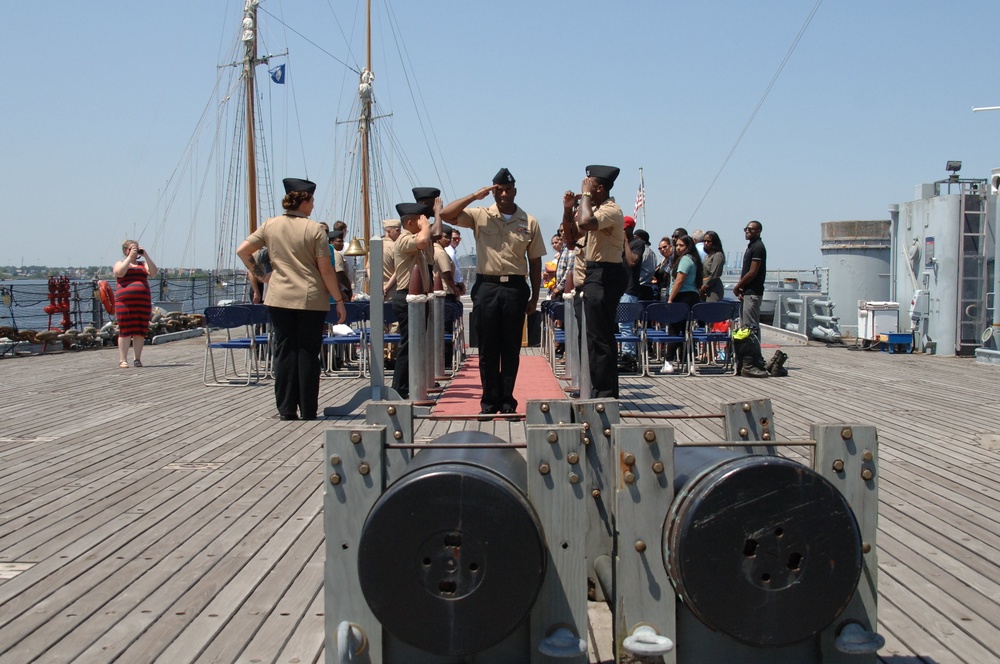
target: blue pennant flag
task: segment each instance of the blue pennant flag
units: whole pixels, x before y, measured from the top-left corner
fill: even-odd
[[[285,84],[285,65],[283,64],[269,70],[269,73],[273,81],[278,84]]]

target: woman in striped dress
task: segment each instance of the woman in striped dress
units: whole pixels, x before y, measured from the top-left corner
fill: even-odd
[[[134,353],[134,367],[142,367],[141,354],[151,315],[151,296],[148,278],[155,277],[158,271],[155,264],[135,240],[125,240],[122,245],[122,250],[125,257],[114,265],[113,272],[118,281],[115,293],[115,313],[119,330],[118,344],[120,359],[119,368],[128,368],[128,349],[131,342]]]

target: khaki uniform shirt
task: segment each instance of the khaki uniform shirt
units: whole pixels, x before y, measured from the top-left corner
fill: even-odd
[[[453,264],[451,259],[446,250],[438,243],[433,243],[434,259],[433,267],[435,276],[442,275],[445,273],[451,273],[453,277]],[[441,276],[442,289],[448,294],[455,294],[448,286],[443,277]]]
[[[395,270],[394,241],[387,235],[382,238],[383,254],[383,279],[382,283],[383,287],[390,281],[394,274]]]
[[[266,246],[271,260],[272,270],[264,303],[269,306],[292,309],[326,311],[330,308],[330,295],[327,291],[318,268],[319,261],[330,262],[330,248],[324,229],[317,223],[295,211],[288,211],[283,215],[270,218],[246,239],[255,246]]]
[[[624,225],[624,214],[613,198],[610,198],[593,211],[600,228],[586,232],[585,260],[595,262],[622,262],[625,238]]]
[[[513,275],[528,275],[528,259],[541,258],[548,252],[542,238],[538,221],[518,207],[509,220],[505,220],[495,204],[487,208],[482,207],[463,210],[453,223],[458,226],[472,229],[476,240],[477,254],[477,270],[480,274],[496,276]]]
[[[420,266],[422,274],[426,274],[428,268],[424,253],[417,247],[415,235],[408,230],[403,229],[394,244],[394,254],[396,285],[396,290],[408,290],[412,270],[415,264]]]
[[[586,267],[584,255],[586,249],[582,247],[578,247],[574,250],[575,252],[573,274],[574,289],[582,293],[582,287],[586,277]]]

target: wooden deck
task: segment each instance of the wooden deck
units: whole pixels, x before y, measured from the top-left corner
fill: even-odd
[[[0,663],[55,662],[323,662],[323,606],[322,447],[324,430],[364,416],[304,423],[275,420],[271,383],[249,388],[210,388],[201,386],[203,340],[193,339],[145,349],[146,368],[119,370],[114,349],[0,361]],[[968,360],[785,344],[792,373],[785,379],[714,377],[623,378],[622,410],[692,414],[719,412],[720,403],[751,398],[772,398],[778,438],[807,438],[811,422],[875,423],[880,436],[879,609],[883,662],[1000,663],[1000,368]],[[523,424],[423,421],[417,429],[418,442],[467,426],[481,428],[514,441],[525,441]],[[346,402],[365,381],[333,376],[322,381],[321,406]],[[721,437],[719,420],[693,419],[674,422],[680,441]],[[609,643],[598,643],[598,659],[611,659]]]

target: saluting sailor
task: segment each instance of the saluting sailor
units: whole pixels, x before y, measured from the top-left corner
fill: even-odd
[[[444,221],[472,229],[476,241],[477,275],[471,294],[473,302],[472,322],[478,336],[480,374],[483,392],[481,399],[481,414],[515,414],[518,405],[513,395],[519,364],[520,347],[526,315],[536,311],[541,281],[541,261],[546,252],[538,221],[515,204],[516,192],[515,179],[507,168],[502,168],[493,179],[493,184],[450,203],[440,213]],[[467,208],[472,202],[483,199],[492,192],[496,203],[488,207]]]
[[[396,211],[400,215],[402,230],[394,244],[394,255],[396,290],[392,296],[392,307],[397,320],[400,342],[391,387],[404,399],[409,399],[409,362],[408,305],[405,298],[411,289],[411,278],[415,264],[419,266],[418,273],[422,276],[421,281],[426,278],[427,266],[424,251],[430,244],[430,225],[427,215],[431,212],[425,206],[418,203],[401,203],[396,205]],[[428,291],[423,283],[412,284],[414,293],[424,294]]]
[[[592,391],[591,398],[619,398],[619,386],[617,366],[616,319],[617,306],[628,282],[628,276],[622,261],[625,237],[623,212],[609,193],[620,171],[616,166],[591,165],[586,168],[587,177],[583,180],[579,194],[567,190],[564,196],[564,232],[571,231],[565,241],[574,242],[581,238],[582,252],[586,270],[582,287],[577,283],[577,290],[583,292],[583,307],[586,318],[586,335]]]

